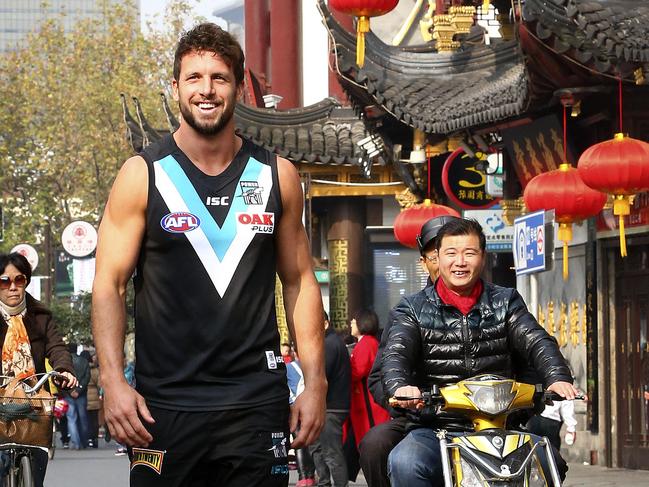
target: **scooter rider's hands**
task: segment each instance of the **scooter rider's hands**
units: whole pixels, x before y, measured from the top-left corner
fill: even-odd
[[[326,382],[322,385],[306,386],[304,390],[296,399],[291,408],[290,412],[289,425],[290,431],[296,435],[294,441],[291,442],[291,448],[297,449],[311,444],[317,440],[324,425],[326,410],[326,396],[327,386]]]
[[[141,419],[151,424],[155,422],[146,405],[144,398],[139,394],[124,380],[116,380],[114,381],[106,381],[104,387],[104,400],[105,420],[108,425],[111,435],[120,443],[133,447],[147,447],[153,438],[143,425]]]
[[[554,392],[562,397],[567,400],[573,400],[580,395],[579,390],[574,387],[571,383],[563,381],[557,381],[550,385],[547,389],[547,391]]]
[[[421,391],[415,386],[402,386],[395,391],[394,396],[390,401],[390,405],[404,408],[421,409],[424,405],[422,399],[415,399],[401,400],[397,398],[421,398]]]

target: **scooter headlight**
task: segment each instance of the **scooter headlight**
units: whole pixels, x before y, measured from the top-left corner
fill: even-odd
[[[472,384],[467,384],[466,387],[472,392],[467,396],[477,409],[485,413],[493,415],[497,415],[506,411],[516,396],[512,391],[512,385],[511,381],[504,381],[491,384],[480,385]]]

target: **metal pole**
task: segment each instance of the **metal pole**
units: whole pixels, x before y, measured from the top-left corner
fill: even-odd
[[[45,268],[44,291],[44,302],[48,308],[51,304],[51,300],[53,288],[52,269],[52,243],[51,226],[49,220],[48,220],[45,225],[44,245],[45,255],[44,264]]]
[[[450,469],[450,461],[448,453],[447,444],[444,431],[441,431],[436,434],[439,440],[444,482],[445,487],[453,487],[451,474]]]
[[[538,319],[538,282],[537,275],[538,274],[534,273],[530,275],[530,290],[529,303],[530,311],[533,316]]]

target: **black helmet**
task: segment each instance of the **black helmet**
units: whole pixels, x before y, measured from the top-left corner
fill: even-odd
[[[459,218],[451,215],[444,215],[442,216],[434,217],[426,222],[421,228],[420,233],[416,238],[419,250],[421,255],[424,255],[424,250],[430,243],[434,241],[438,233],[443,226],[448,223]]]

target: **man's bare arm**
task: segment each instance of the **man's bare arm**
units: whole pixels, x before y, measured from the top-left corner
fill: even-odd
[[[119,441],[131,446],[146,446],[151,438],[138,417],[153,421],[143,399],[127,384],[124,375],[124,342],[126,325],[125,297],[127,284],[135,268],[145,227],[148,176],[146,165],[141,157],[133,157],[125,163],[114,182],[99,230],[95,277],[93,287],[92,320],[93,334],[100,366],[102,384],[105,392],[106,419],[112,434]]]
[[[290,331],[296,343],[305,380],[305,389],[295,402],[291,414],[291,430],[295,431],[298,424],[300,429],[292,447],[299,448],[316,440],[324,423],[326,388],[326,381],[324,369],[324,328],[320,290],[313,272],[309,245],[302,221],[303,197],[299,176],[293,165],[285,159],[278,158],[278,168],[282,199],[283,211],[276,237],[278,257],[277,269],[282,283],[287,322]]]

